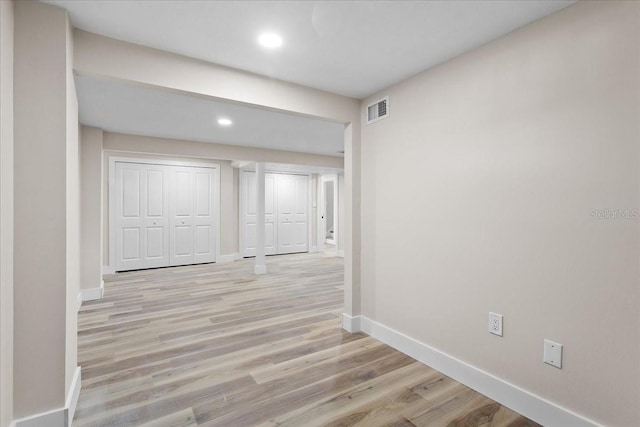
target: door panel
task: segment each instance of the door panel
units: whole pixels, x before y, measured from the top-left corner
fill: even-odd
[[[171,193],[173,197],[171,207],[171,220],[170,224],[171,232],[171,254],[170,265],[174,266],[181,265],[185,265],[194,263],[194,231],[193,227],[194,223],[193,209],[194,205],[194,199],[193,195],[194,185],[193,181],[194,177],[193,171],[189,168],[181,167],[173,167],[171,173]]]
[[[212,231],[212,227],[208,225],[198,225],[195,229],[195,255],[198,256],[203,255],[207,255],[213,253],[214,249],[211,244]]]
[[[148,227],[146,230],[146,234],[147,240],[146,244],[147,248],[147,253],[146,255],[147,259],[153,259],[162,258],[164,254],[163,246],[164,242],[164,235],[165,233],[162,227]]]
[[[276,223],[277,219],[276,212],[277,203],[276,186],[276,178],[275,174],[265,174],[265,255],[272,255],[277,253],[278,249],[277,244],[278,240]]]
[[[216,177],[212,169],[202,168],[193,168],[194,178],[194,230],[194,263],[214,262],[216,253],[216,219],[214,215],[215,208],[214,203],[213,190],[216,185],[215,181]]]
[[[293,184],[293,176],[289,175],[278,175],[276,180],[278,203],[278,253],[288,253],[293,252],[293,238],[292,227],[294,199]]]
[[[131,261],[135,261],[140,262],[140,250],[141,246],[140,237],[140,228],[132,228],[122,228],[122,260]]]
[[[294,179],[294,195],[295,199],[293,203],[294,212],[293,213],[293,234],[292,239],[294,252],[308,252],[308,211],[308,177],[304,176],[296,176]]]
[[[116,238],[116,251],[115,270],[119,271],[155,267],[168,264],[168,244],[167,227],[168,213],[166,195],[166,171],[165,167],[122,162],[116,164],[115,178],[116,184],[115,210]]]
[[[144,268],[149,268],[167,266],[169,259],[169,234],[168,179],[168,167],[157,165],[140,165],[142,171],[144,191],[142,193],[144,222]]]
[[[121,170],[122,184],[121,188],[122,202],[121,217],[126,218],[140,218],[141,174],[141,170],[126,168]]]
[[[161,217],[166,215],[163,202],[165,198],[165,194],[166,190],[164,181],[165,171],[163,170],[149,170],[147,173],[147,217]]]
[[[296,175],[280,175],[278,178],[278,206],[279,210],[278,215],[279,219],[278,228],[278,253],[289,253],[304,252],[308,251],[308,226],[307,219],[308,197],[308,177]]]

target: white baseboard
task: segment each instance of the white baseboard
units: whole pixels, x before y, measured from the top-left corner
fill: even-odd
[[[78,401],[81,388],[81,367],[77,365],[74,375],[70,388],[69,393],[65,402],[66,416],[66,427],[71,427]]]
[[[495,376],[403,334],[384,325],[362,316],[350,316],[343,313],[343,328],[351,332],[361,331],[425,364],[509,408],[543,425],[568,427],[573,426],[598,426],[597,423]]]
[[[233,262],[241,258],[239,253],[230,253],[232,254],[227,254],[219,255],[218,259],[217,260],[218,263],[224,263]]]
[[[82,302],[102,299],[104,292],[104,281],[101,281],[100,286],[93,288],[81,289],[80,292]]]
[[[108,265],[103,265],[102,268],[102,273],[103,275],[108,274],[115,274],[115,269],[112,267]]]
[[[318,251],[318,250],[317,246],[310,246],[309,249],[309,253],[317,253]]]
[[[266,265],[254,265],[254,273],[258,275],[266,274],[267,270],[267,269]]]
[[[341,258],[344,258],[345,254],[344,250],[338,250],[337,252],[337,256]]]
[[[77,367],[65,402],[65,407],[18,419],[12,422],[11,427],[71,427],[72,422],[75,412],[81,388],[81,367]]]
[[[357,316],[353,317],[343,312],[342,316],[343,320],[342,325],[345,330],[352,333],[361,331],[361,322],[362,316]]]

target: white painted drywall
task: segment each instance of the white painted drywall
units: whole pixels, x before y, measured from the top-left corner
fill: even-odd
[[[102,188],[103,165],[102,158],[102,151],[103,133],[101,129],[82,126],[81,131],[81,225],[82,229],[81,238],[82,257],[81,262],[81,279],[80,283],[81,289],[93,289],[101,287],[102,275],[102,225],[103,221],[102,206],[103,195]]]
[[[14,284],[14,357],[19,363],[14,363],[14,418],[20,418],[63,408],[76,366],[76,318],[79,268],[78,163],[77,108],[71,72],[72,53],[70,24],[65,10],[37,2],[15,2],[14,109]]]
[[[77,324],[78,318],[77,313],[80,283],[81,253],[80,249],[81,227],[80,202],[80,154],[78,110],[78,104],[73,73],[73,27],[67,15],[66,20],[66,53],[65,57],[66,89],[66,186],[66,302],[65,311],[66,315],[65,350],[65,384],[64,393],[65,403],[70,392],[76,371],[77,363]]]
[[[1,1],[0,6],[0,427],[8,427],[13,418],[13,346],[14,328],[13,315],[14,311],[13,296],[14,289],[13,266],[13,200],[14,196],[13,163],[14,158],[13,115],[13,99],[14,7],[12,1]]]
[[[362,285],[363,315],[565,408],[603,424],[613,426],[640,425],[640,281],[638,263],[640,256],[640,219],[595,219],[593,210],[640,210],[640,2],[582,2],[365,99],[362,104],[389,95],[390,117],[362,128]],[[564,344],[563,370],[542,363],[543,338]],[[488,311],[504,314],[504,339],[489,334],[487,328]]]

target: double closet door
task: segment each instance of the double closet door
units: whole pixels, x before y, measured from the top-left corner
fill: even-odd
[[[304,252],[308,252],[308,236],[309,232],[308,221],[308,196],[309,178],[305,175],[299,175],[268,173],[265,176],[265,254],[270,255]],[[241,252],[244,257],[255,256],[257,228],[256,223],[257,202],[256,193],[256,174],[252,172],[243,172],[241,183],[241,223],[243,237],[241,241]]]
[[[216,260],[216,244],[218,174],[216,168],[175,166],[122,162],[115,162],[114,217],[112,224],[115,228],[115,271],[121,271],[212,262]]]

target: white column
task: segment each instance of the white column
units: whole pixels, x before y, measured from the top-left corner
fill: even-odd
[[[261,162],[256,162],[256,195],[257,199],[256,204],[256,253],[254,270],[255,274],[266,274],[265,245],[265,164]]]
[[[19,1],[15,3],[14,48],[14,264],[14,371],[13,400],[14,418],[34,417],[23,424],[61,427],[72,417],[80,387],[80,369],[77,365],[77,317],[80,269],[79,180],[78,114],[72,68],[73,60],[72,30],[67,13],[64,9],[39,2]]]

